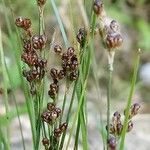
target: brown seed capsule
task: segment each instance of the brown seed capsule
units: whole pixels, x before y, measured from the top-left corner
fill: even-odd
[[[66,129],[67,129],[68,125],[67,123],[64,123],[60,125],[59,128],[63,133]]]
[[[33,66],[37,63],[38,57],[36,53],[34,52],[30,52],[28,53],[24,52],[21,57],[22,61],[29,65],[29,66]]]
[[[74,71],[70,73],[70,78],[69,76],[70,80],[71,81],[77,80],[78,76],[78,72],[76,71]]]
[[[45,5],[46,1],[47,0],[37,0],[38,7],[39,5],[40,7],[44,5]]]
[[[27,18],[18,17],[15,22],[16,26],[17,26],[24,29],[24,30],[28,30],[31,26],[31,20]]]
[[[101,15],[103,11],[103,4],[102,0],[95,0],[93,6],[93,11],[94,11],[96,15]]]
[[[70,57],[74,55],[75,49],[73,47],[69,47],[67,50],[67,55]]]
[[[141,106],[137,103],[136,103],[132,105],[131,108],[131,117],[132,117],[138,114],[140,107]]]
[[[110,127],[110,132],[109,130],[110,134],[115,134],[115,132],[116,132],[114,127],[111,123],[109,129]],[[106,129],[108,132],[108,126],[106,124]]]
[[[61,109],[59,108],[55,108],[55,112],[57,112],[58,117],[61,113]]]
[[[54,48],[54,52],[57,54],[61,54],[62,52],[62,47],[59,45],[55,45]]]
[[[57,139],[58,138],[61,136],[62,131],[58,128],[54,130],[54,135]]]
[[[110,29],[115,32],[117,32],[119,30],[119,26],[117,22],[118,21],[112,20],[110,24]]]
[[[107,35],[106,39],[106,43],[107,47],[109,50],[117,48],[121,46],[123,42],[122,36],[120,34],[116,33],[111,33]]]
[[[67,53],[63,53],[61,59],[65,62],[69,60],[69,57]]]
[[[71,58],[70,68],[73,72],[74,71],[77,69],[78,65],[78,61],[76,55],[73,55]]]
[[[47,104],[47,108],[49,111],[53,111],[55,108],[55,104],[50,102],[50,103]]]
[[[121,115],[117,110],[113,115],[113,121],[117,121],[116,122],[120,121],[121,117]]]
[[[50,117],[51,117],[51,113],[46,111],[42,113],[41,117],[43,121],[50,124],[52,121]]]
[[[117,131],[117,135],[121,135],[122,129],[123,129],[123,125],[120,123],[118,123],[116,127]]]
[[[40,49],[41,50],[45,47],[47,39],[45,35],[42,35],[38,36],[33,36],[32,40],[33,48],[36,49]]]
[[[85,28],[80,28],[77,34],[76,38],[78,42],[79,42],[81,47],[85,47],[84,46],[86,40],[87,34],[87,30],[86,32]]]
[[[111,136],[108,140],[108,145],[110,149],[111,150],[115,150],[116,148],[117,143],[116,138],[112,136],[112,138]]]
[[[38,58],[36,63],[36,67],[45,68],[47,64],[47,60],[45,59]]]
[[[59,88],[58,84],[54,83],[51,83],[50,85],[50,89],[55,92],[58,93]]]
[[[50,74],[53,79],[58,79],[58,70],[54,68],[53,67],[50,71]]]
[[[58,79],[63,79],[66,75],[66,74],[65,70],[60,70],[58,74]]]
[[[130,120],[128,123],[127,133],[128,132],[130,132],[133,128],[133,122]]]
[[[25,43],[23,45],[24,51],[28,53],[32,51],[32,48],[30,40],[26,40],[22,41]]]
[[[55,111],[51,111],[50,117],[52,121],[55,121],[58,117],[58,113]]]
[[[48,138],[47,139],[46,137],[42,139],[42,142],[43,146],[49,146],[50,142]]]

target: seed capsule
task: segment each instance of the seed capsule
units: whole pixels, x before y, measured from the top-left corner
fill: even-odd
[[[63,79],[66,75],[66,74],[65,70],[60,70],[58,74],[58,79]]]
[[[116,149],[117,141],[116,143],[116,138],[112,136],[112,138],[111,136],[108,140],[108,145],[110,149],[111,150],[115,150]]]
[[[108,49],[111,50],[109,49],[114,49],[120,47],[122,45],[123,41],[122,36],[120,34],[116,33],[111,33],[107,35],[106,40],[106,44]]]
[[[133,128],[133,122],[131,121],[129,121],[128,124],[127,132],[130,132]]]
[[[136,103],[132,105],[131,108],[131,117],[132,117],[138,114],[140,107],[141,106],[137,103]]]
[[[110,24],[110,29],[114,31],[115,32],[117,32],[119,30],[119,26],[117,22],[118,21],[112,20]]]
[[[53,79],[58,79],[58,70],[54,68],[53,67],[50,71],[50,74]]]
[[[46,111],[42,113],[41,117],[43,121],[50,124],[52,122],[51,117],[50,119],[51,113]]]
[[[37,63],[38,57],[36,53],[34,52],[30,52],[28,53],[24,52],[21,57],[22,61],[29,65],[29,66],[33,66]]]
[[[76,71],[74,71],[70,73],[70,81],[72,81],[77,80],[78,76],[78,72]]]
[[[24,29],[24,30],[28,30],[31,26],[31,20],[27,18],[18,17],[15,22],[16,26],[17,26]]]
[[[57,139],[58,138],[61,136],[62,131],[58,128],[54,130],[54,135]]]
[[[103,2],[100,0],[95,0],[93,6],[93,11],[94,11],[96,15],[101,15],[103,11]]]
[[[81,47],[83,47],[85,43],[87,35],[87,30],[86,32],[85,28],[80,28],[76,37],[77,41],[79,42]]]
[[[62,47],[59,45],[55,45],[54,48],[54,52],[57,54],[61,54],[62,52]]]
[[[55,108],[55,104],[50,102],[50,103],[47,104],[47,108],[49,111],[53,111]]]
[[[41,6],[45,5],[46,1],[47,0],[37,0],[37,4],[41,7]]]
[[[42,142],[43,146],[49,146],[50,142],[48,138],[47,139],[46,137],[42,139]]]
[[[59,108],[55,108],[55,112],[57,112],[58,117],[61,113],[61,109]]]
[[[36,49],[40,49],[40,50],[44,48],[46,44],[47,39],[45,35],[41,35],[39,36],[33,36],[32,40],[33,48]]]
[[[27,53],[32,51],[32,48],[30,40],[25,40],[24,43],[23,47],[25,51],[26,53],[27,51]]]
[[[73,47],[69,47],[67,50],[67,54],[70,58],[71,57],[74,55],[75,49]]]
[[[63,124],[59,126],[59,129],[63,132],[67,129],[68,125],[67,123],[63,123]]]

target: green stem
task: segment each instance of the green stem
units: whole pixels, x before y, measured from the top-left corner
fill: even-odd
[[[140,49],[139,49],[137,57],[135,62],[133,76],[132,75],[131,86],[130,92],[129,94],[127,103],[125,117],[123,127],[122,133],[121,135],[121,139],[120,146],[119,150],[123,150],[124,148],[125,137],[128,125],[128,121],[130,109],[133,95],[134,93],[136,81],[137,77],[139,64],[140,60]]]
[[[109,71],[108,84],[107,97],[107,142],[109,140],[110,126],[110,108],[111,94],[112,78],[112,72],[114,72],[110,69],[110,65],[109,67]],[[108,143],[107,145],[107,150],[108,150]]]

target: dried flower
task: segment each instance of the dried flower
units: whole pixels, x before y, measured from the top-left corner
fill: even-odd
[[[62,52],[62,47],[59,45],[55,45],[54,47],[54,51],[55,53],[60,55]]]
[[[50,102],[50,103],[47,104],[47,108],[49,111],[53,111],[55,108],[56,107],[55,104]]]
[[[77,80],[78,76],[78,72],[76,71],[72,71],[74,72],[71,72],[69,77],[70,81],[73,81]]]
[[[109,33],[111,34],[107,34],[106,41],[106,45],[109,50],[115,49],[120,47],[122,45],[123,41],[122,36],[118,33]]]
[[[41,7],[41,6],[45,5],[46,1],[47,0],[37,0],[37,4]]]
[[[133,128],[133,122],[130,120],[128,123],[127,133],[128,132],[130,132]]]
[[[38,36],[33,36],[32,39],[33,48],[35,49],[39,49],[42,50],[45,46],[47,39],[45,35],[42,35]]]
[[[78,32],[76,37],[78,42],[79,42],[81,47],[83,48],[86,41],[87,34],[87,30],[86,32],[85,28],[80,28]]]
[[[141,106],[137,103],[136,103],[132,105],[131,108],[131,117],[132,117],[138,114],[140,107]]]
[[[19,27],[25,29],[23,30],[28,30],[31,26],[31,20],[27,18],[18,17],[15,22],[15,24]]]
[[[95,0],[93,6],[93,11],[94,11],[96,15],[101,15],[103,11],[103,4],[102,0]]]
[[[108,140],[108,145],[110,149],[111,150],[115,150],[116,148],[117,142],[115,137],[111,136]]]
[[[46,146],[44,147],[49,146],[50,142],[48,138],[46,137],[42,139],[42,142],[43,146]]]

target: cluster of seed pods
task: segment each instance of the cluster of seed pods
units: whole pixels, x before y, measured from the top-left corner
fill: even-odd
[[[77,79],[78,75],[78,63],[77,54],[76,56],[75,51],[73,47],[69,47],[66,52],[62,52],[62,47],[59,45],[55,45],[54,48],[54,52],[60,56],[61,58],[61,65],[62,69],[60,70],[59,70],[55,68],[51,68],[50,73],[51,77],[53,80],[54,81],[50,84],[50,88],[48,92],[49,95],[54,101],[58,93],[59,89],[59,80],[63,79],[64,78],[65,78],[70,81],[75,81]]]
[[[45,47],[46,45],[47,39],[45,35],[33,35],[31,31],[31,20],[27,18],[24,18],[20,17],[16,19],[16,25],[24,30],[26,34],[27,35],[23,37],[23,52],[21,56],[21,60],[26,64],[28,65],[28,69],[24,69],[23,71],[23,75],[30,84],[31,90],[30,89],[32,95],[36,94],[36,88],[35,83],[41,81],[43,78],[45,74],[46,64],[47,66],[47,60],[43,58],[40,56],[41,52]]]
[[[120,137],[122,132],[123,126],[123,124],[121,119],[121,115],[117,110],[113,115],[112,119],[112,123],[110,125],[109,134],[110,132],[110,137],[108,141],[109,147],[110,145],[110,150],[116,150],[117,141],[118,137]],[[125,132],[130,132],[133,128],[133,123],[131,119],[136,115],[138,114],[140,107],[141,106],[137,103],[133,104],[130,108],[129,116],[128,120],[128,124],[127,131]],[[107,126],[106,125],[106,130],[108,130]],[[126,112],[125,110],[124,112]]]
[[[48,125],[52,125],[57,121],[61,114],[61,109],[57,107],[56,106],[55,104],[50,102],[50,103],[47,104],[47,107],[46,111],[43,112],[41,116],[41,117],[43,121],[44,123],[45,121]],[[56,140],[59,139],[59,138],[64,131],[66,131],[68,125],[66,124],[68,123],[63,123],[57,128],[55,128],[52,132],[54,133],[50,136],[54,136],[52,137]],[[50,139],[49,139],[45,137],[46,138],[43,138],[42,142],[44,146],[44,147],[48,147],[51,146],[50,143]]]

